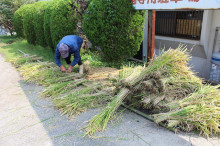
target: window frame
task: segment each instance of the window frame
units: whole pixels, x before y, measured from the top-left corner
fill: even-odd
[[[166,10],[158,10],[156,14],[156,31],[155,33],[157,36],[174,38],[191,40],[198,41],[200,41],[202,37],[203,23],[204,16],[205,12],[204,10],[172,10],[174,11]],[[165,12],[167,12],[169,13],[164,15],[165,16],[164,19],[161,15]],[[178,24],[179,26],[179,28],[177,27],[177,23],[180,23]],[[187,18],[188,16],[188,19],[183,19],[184,17]],[[171,23],[169,27],[169,21],[171,22]],[[185,30],[181,30],[181,29],[180,27],[181,27]],[[191,15],[191,19],[189,16],[186,15]],[[182,16],[180,14],[186,14]],[[192,30],[187,29],[187,27],[191,29]],[[187,26],[186,26],[183,24],[187,24]],[[181,23],[183,23],[182,26],[181,25]],[[165,25],[165,26],[163,25],[164,23]],[[162,13],[160,14],[157,13]],[[159,15],[159,19],[158,17]],[[196,26],[197,24],[197,28]]]

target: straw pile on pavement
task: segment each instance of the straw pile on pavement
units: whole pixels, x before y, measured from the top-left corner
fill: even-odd
[[[55,106],[63,113],[61,114],[66,114],[69,116],[77,115],[81,113],[81,112],[85,112],[88,108],[96,108],[106,104],[107,103],[108,103],[111,98],[111,94],[113,94],[114,90],[113,88],[102,89],[100,88],[105,88],[100,84],[95,83],[91,84],[85,88],[78,89],[64,96],[56,97],[54,100]]]
[[[138,70],[130,71],[126,70],[124,73],[122,70],[122,79],[117,88],[121,89],[120,91],[102,112],[91,119],[87,127],[85,127],[89,136],[94,135],[96,132],[104,130],[107,126],[108,122],[113,118],[119,106],[124,102],[131,104],[137,103],[136,107],[150,110],[153,114],[157,114],[156,118],[156,122],[160,122],[169,120],[169,123],[165,122],[168,126],[179,128],[186,131],[198,129],[202,134],[207,136],[215,133],[219,134],[219,126],[220,122],[219,115],[219,92],[218,87],[212,87],[208,85],[202,85],[202,80],[195,76],[193,72],[187,66],[187,62],[190,58],[185,49],[177,48],[176,50],[170,49],[150,62],[149,66],[145,68],[135,68]],[[197,98],[197,93],[201,94],[199,96],[205,97],[210,100],[206,102],[207,106],[204,106],[204,101],[199,99],[195,102],[184,102],[185,106],[182,105],[183,101],[189,101],[190,99]],[[201,107],[199,108],[201,109],[185,111],[193,106]],[[180,103],[175,106],[170,105],[171,102]],[[211,116],[207,114],[201,115],[201,111],[211,114]],[[197,118],[192,119],[191,114],[195,114]],[[128,77],[125,76],[126,72],[130,72]],[[186,129],[189,124],[192,128],[190,129]],[[214,120],[207,121],[213,116]],[[203,92],[204,89],[210,92]],[[181,113],[185,118],[181,117]],[[204,123],[199,125],[198,123]]]
[[[93,108],[102,106],[108,104],[103,110],[103,111],[94,117],[85,128],[87,130],[86,134],[91,135],[106,128],[109,121],[113,119],[118,108],[122,103],[131,104],[138,108],[150,110],[157,123],[162,122],[168,126],[178,128],[186,131],[199,130],[203,134],[207,136],[220,133],[219,127],[220,123],[219,111],[220,105],[219,101],[220,99],[219,86],[214,87],[207,85],[202,85],[202,80],[195,76],[193,72],[187,66],[187,62],[190,58],[185,49],[178,48],[174,50],[171,49],[165,52],[160,56],[154,58],[147,67],[126,68],[120,71],[119,78],[113,80],[117,82],[115,83],[104,81],[94,84],[95,81],[90,81],[83,76],[76,73],[75,74],[61,73],[56,65],[50,62],[42,62],[40,57],[34,56],[31,57],[27,55],[11,60],[21,73],[25,80],[29,82],[33,82],[48,87],[40,94],[44,97],[52,97],[56,107],[64,114],[71,116],[85,111],[89,108]]]
[[[167,121],[168,126],[171,127],[178,127],[183,130],[186,131],[200,131],[200,134],[204,134],[206,136],[217,134],[218,136],[220,133],[220,92],[218,89],[220,86],[216,86],[204,85],[199,89],[185,98],[178,101],[172,103],[168,105],[171,110],[169,112],[165,113],[161,113],[154,115],[155,121],[158,123],[163,121]]]
[[[13,63],[13,65],[17,67],[23,77],[25,81],[30,82],[36,83],[47,87],[41,92],[41,97],[50,97],[54,102],[56,107],[64,114],[71,116],[85,111],[89,108],[99,107],[105,105],[112,97],[115,91],[111,82],[107,82],[98,83],[94,84],[95,81],[91,81],[85,78],[85,76],[77,73],[62,73],[55,63],[49,62],[42,62],[40,57],[35,56],[31,56],[26,53],[24,56],[17,58],[9,60]]]
[[[20,57],[14,58],[7,60],[9,61],[16,67],[17,67],[25,81],[30,82],[36,83],[40,85],[48,86],[53,84],[58,83],[69,81],[81,78],[83,78],[83,75],[77,74],[62,73],[55,63],[51,62],[42,62],[43,57],[39,57],[35,55],[29,56],[31,55],[26,54]]]

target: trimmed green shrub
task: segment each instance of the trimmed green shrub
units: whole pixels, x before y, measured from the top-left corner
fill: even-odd
[[[52,0],[48,5],[45,11],[44,16],[44,26],[43,24],[44,32],[45,39],[47,46],[49,46],[51,48],[55,47],[54,46],[52,42],[51,34],[50,29],[50,19],[53,8],[54,3]]]
[[[83,21],[83,30],[87,36],[94,46],[99,46],[102,50],[104,56],[103,57],[106,61],[113,62],[118,62],[123,60],[123,59],[131,57],[135,55],[139,49],[141,43],[143,39],[144,16],[144,11],[138,11],[134,9],[131,0],[92,0],[89,5]]]
[[[26,9],[26,10],[24,14],[24,18],[23,25],[24,29],[25,37],[26,38],[28,43],[33,44],[35,45],[36,43],[36,35],[34,29],[33,18],[34,20],[33,15],[35,13],[36,9],[36,5],[34,4],[29,4],[25,7]]]
[[[45,40],[44,30],[43,25],[44,27],[44,14],[46,9],[50,2],[51,1],[43,1],[35,3],[35,7],[36,5],[37,7],[34,14],[33,15],[33,20],[34,28],[36,36],[36,43],[44,47],[48,45],[47,44]]]
[[[23,37],[23,38],[25,37],[24,33],[23,22],[24,14],[26,10],[28,5],[23,5],[22,7],[17,10],[14,14],[13,19],[13,23],[15,31],[18,37]]]
[[[78,20],[77,13],[76,11],[79,6],[74,0],[57,0],[54,2],[53,9],[50,19],[50,29],[52,40],[54,47],[55,47],[62,37],[66,36],[67,35],[72,35],[77,33],[77,24]]]

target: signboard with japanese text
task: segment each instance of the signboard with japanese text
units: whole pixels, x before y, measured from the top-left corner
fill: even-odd
[[[150,10],[157,10],[162,9],[166,10],[171,9],[220,9],[220,0],[132,0],[133,5],[135,8],[136,9],[140,9],[145,10],[143,9]]]

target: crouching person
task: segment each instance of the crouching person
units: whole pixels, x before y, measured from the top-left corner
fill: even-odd
[[[68,66],[67,72],[70,73],[75,65],[78,64],[79,66],[79,73],[82,74],[83,74],[83,65],[81,59],[80,53],[80,49],[83,43],[83,39],[80,37],[76,35],[70,35],[63,37],[61,41],[58,44],[56,48],[55,55],[55,61],[56,63],[60,68],[62,72],[66,72],[66,71],[65,67],[61,64],[60,59],[60,57],[64,58]],[[74,56],[74,59],[71,63],[71,54],[75,55]]]

